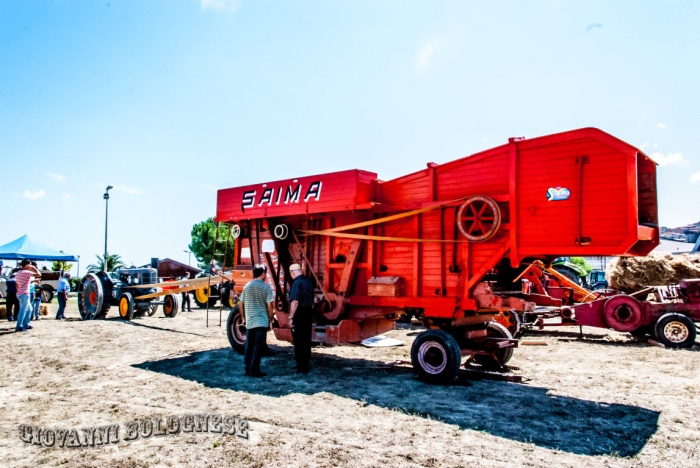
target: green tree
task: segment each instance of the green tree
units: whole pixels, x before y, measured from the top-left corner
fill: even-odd
[[[66,261],[54,261],[52,265],[52,271],[62,271],[67,272],[72,268],[72,264],[70,262]],[[62,250],[59,252],[64,253]]]
[[[126,266],[121,259],[120,255],[113,254],[107,254],[107,271],[109,272],[113,271],[118,268]],[[89,273],[93,273],[98,272],[103,270],[105,263],[104,256],[96,255],[96,257],[98,260],[96,264],[90,264],[87,268]]]
[[[593,268],[592,267],[583,257],[571,257],[570,259],[571,263],[575,264],[581,267],[586,270],[586,275],[590,275],[591,272]]]
[[[213,247],[217,236],[217,225],[212,218],[208,218],[207,220],[194,225],[191,232],[191,242],[188,249],[193,253],[198,262],[200,268],[204,269],[208,268],[209,263],[212,258]],[[232,237],[226,249],[229,234],[230,226],[222,223],[220,223],[218,234],[218,239],[221,241],[217,243],[215,259],[220,266],[233,266],[233,261],[234,251]],[[227,255],[224,261],[224,254]]]

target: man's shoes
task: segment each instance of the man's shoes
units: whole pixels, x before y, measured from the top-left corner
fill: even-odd
[[[26,330],[33,329],[33,326],[29,325],[23,329]]]
[[[250,376],[251,374],[250,370],[249,369],[245,369],[245,375]]]
[[[251,375],[253,377],[264,377],[268,374],[260,371],[256,371],[258,372],[251,372],[250,376]]]
[[[15,332],[22,332],[26,331],[25,329],[21,328],[15,328]]]
[[[298,365],[293,365],[295,366],[291,367],[291,370],[298,370]]]
[[[309,369],[297,369],[297,372],[303,374],[307,374],[309,373]]]

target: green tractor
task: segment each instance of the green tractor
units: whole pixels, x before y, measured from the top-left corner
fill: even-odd
[[[587,287],[588,280],[586,280],[591,269],[586,268],[587,264],[583,258],[577,257],[559,257],[553,261],[552,266],[555,270],[568,278],[579,286]]]

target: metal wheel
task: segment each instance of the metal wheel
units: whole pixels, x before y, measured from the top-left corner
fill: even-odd
[[[496,202],[491,198],[484,196],[474,196],[468,198],[460,207],[458,211],[457,223],[460,231],[468,240],[475,242],[484,241],[494,236],[500,227],[501,221],[501,215],[500,210]]]
[[[133,297],[131,293],[126,292],[121,294],[118,305],[119,314],[121,319],[127,320],[131,320],[134,316],[135,311],[135,307]]]
[[[211,294],[208,286],[194,290],[194,300],[199,308],[206,308],[208,302],[210,308],[214,307],[218,299],[218,293],[219,289],[216,285],[211,287]]]
[[[512,347],[498,349],[493,355],[478,355],[474,356],[473,363],[480,364],[483,368],[490,369],[499,369],[508,362],[509,362],[512,357],[514,348]],[[506,328],[500,324],[495,322],[489,322],[487,329],[487,337],[512,339],[512,336]]]
[[[84,277],[79,286],[78,295],[78,306],[79,312],[83,320],[92,320],[100,316],[103,308],[104,298],[102,283],[98,277],[94,273],[90,273]]]
[[[520,317],[517,312],[513,311],[503,311],[493,317],[494,321],[500,324],[508,330],[513,337],[516,337],[520,333],[521,329],[521,321]]]
[[[165,317],[172,318],[176,316],[179,309],[179,304],[178,295],[174,294],[169,294],[164,297],[163,306],[163,310]]]
[[[148,316],[153,316],[157,312],[159,305],[157,304],[150,304],[148,309],[146,313],[147,313]]]
[[[672,348],[682,348],[692,346],[697,336],[697,330],[692,319],[680,313],[667,313],[659,318],[654,327],[654,332],[657,339],[666,346]]]
[[[643,321],[643,312],[640,302],[634,298],[629,296],[621,295],[612,297],[606,301],[603,311],[604,320],[611,329],[622,332],[630,332],[640,327]]]
[[[412,364],[420,379],[430,383],[451,383],[458,374],[461,361],[461,354],[459,346],[454,337],[442,330],[428,330],[418,335],[412,346],[411,353]]]
[[[242,314],[238,306],[235,306],[230,312],[227,319],[227,336],[230,344],[235,351],[242,353],[245,349],[246,337],[246,328],[243,324],[243,319]]]

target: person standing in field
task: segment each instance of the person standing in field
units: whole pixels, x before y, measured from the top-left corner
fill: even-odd
[[[55,319],[60,320],[65,319],[64,314],[70,289],[70,273],[64,273],[59,282],[57,289],[57,298],[59,306],[56,315]]]
[[[290,273],[293,279],[289,297],[290,303],[289,318],[292,331],[295,359],[297,364],[295,368],[299,373],[308,373],[311,354],[311,344],[313,312],[312,308],[314,304],[314,287],[312,281],[305,276],[302,272],[301,266],[295,263],[290,266]]]
[[[274,297],[272,289],[265,281],[267,270],[264,265],[256,264],[253,269],[253,275],[254,279],[245,286],[240,297],[239,307],[243,318],[243,323],[246,328],[245,361],[245,373],[254,377],[262,377],[268,375],[260,370],[260,362],[266,343],[266,336],[272,322],[273,312],[272,304]]]
[[[191,303],[190,292],[188,291],[183,291],[182,294],[182,304],[181,309],[184,313],[185,309],[185,305],[187,307],[187,311],[191,313]],[[182,280],[186,280],[190,278],[190,274],[189,272],[185,272],[184,276],[180,279]],[[184,284],[181,286],[191,286],[188,284]]]
[[[34,278],[41,278],[41,274],[37,268],[31,265],[29,259],[24,259],[21,263],[22,269],[16,272],[15,276],[17,292],[17,298],[19,302],[20,308],[17,319],[15,331],[20,332],[34,328],[30,324],[31,312],[30,284]]]
[[[17,298],[16,289],[16,281],[13,275],[6,280],[6,289],[7,293],[6,304],[7,319],[11,322],[16,320],[16,316],[20,315],[19,314],[19,303]]]
[[[30,290],[30,294],[32,302],[31,316],[31,320],[39,320],[39,315],[40,305],[42,301],[42,289],[38,281],[33,281]]]

